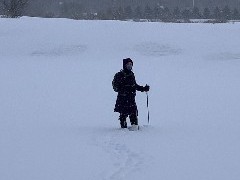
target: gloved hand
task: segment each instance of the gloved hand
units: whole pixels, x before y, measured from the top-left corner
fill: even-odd
[[[147,92],[150,90],[150,86],[146,84],[144,88],[144,91]]]

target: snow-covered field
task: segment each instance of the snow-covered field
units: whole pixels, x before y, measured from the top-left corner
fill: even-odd
[[[23,17],[19,19],[0,19],[0,180],[151,180],[239,180],[240,176],[240,33],[240,23],[230,24],[183,24],[143,23],[108,21],[78,21],[62,19],[44,19]],[[116,93],[112,90],[111,82],[114,74],[122,68],[122,58],[131,57],[134,62],[134,70],[137,81],[140,85],[148,84],[152,87],[149,93],[150,125],[146,127],[147,122],[146,93],[137,93],[137,101],[139,112],[139,122],[142,128],[139,132],[123,131],[119,129],[118,114],[113,112],[116,97]]]

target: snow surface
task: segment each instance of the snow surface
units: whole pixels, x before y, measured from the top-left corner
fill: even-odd
[[[45,19],[24,17],[19,19],[0,19],[0,180],[9,180],[134,180],[239,180],[240,176],[240,43],[240,23],[230,24],[183,24],[145,23],[110,21],[79,21],[63,19]],[[137,81],[141,86],[147,83],[152,87],[149,93],[150,125],[146,126],[147,122],[146,93],[137,93],[137,100],[141,130],[134,132],[119,130],[118,114],[113,112],[116,97],[116,93],[112,90],[111,82],[114,74],[122,68],[122,58],[131,57],[134,61],[134,70]]]

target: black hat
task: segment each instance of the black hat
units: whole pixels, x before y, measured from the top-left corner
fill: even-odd
[[[123,69],[125,69],[127,63],[131,62],[133,65],[133,63],[132,59],[128,58],[124,59],[123,60]]]

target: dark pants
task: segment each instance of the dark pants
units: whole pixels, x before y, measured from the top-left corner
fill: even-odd
[[[138,123],[137,112],[135,113],[129,114],[131,115],[121,113],[119,117],[121,127],[123,128],[127,128],[127,124],[126,120],[129,115],[129,117],[131,125],[138,125]]]

